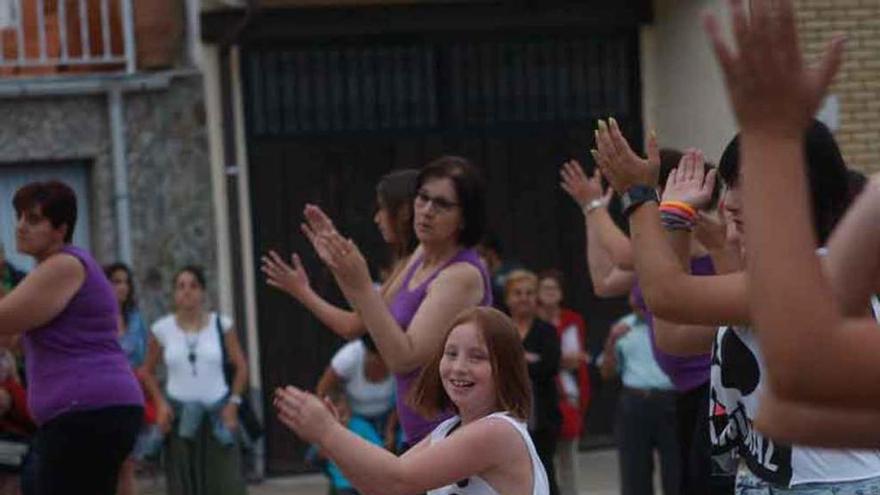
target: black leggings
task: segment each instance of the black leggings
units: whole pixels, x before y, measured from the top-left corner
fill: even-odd
[[[33,487],[26,487],[27,493],[38,495],[53,495],[69,493],[80,493],[94,495],[112,495],[116,493],[118,473],[122,463],[131,451],[143,421],[143,408],[139,406],[116,406],[99,409],[66,413],[47,422],[38,429],[33,441],[32,453]]]

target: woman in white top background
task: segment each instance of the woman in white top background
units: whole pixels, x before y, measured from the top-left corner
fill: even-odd
[[[412,405],[424,413],[433,413],[451,407],[458,414],[442,423],[432,433],[400,457],[362,440],[338,423],[328,408],[315,396],[291,386],[277,390],[275,402],[280,420],[305,440],[318,445],[339,467],[357,489],[363,493],[402,494],[428,492],[429,494],[546,495],[549,491],[546,474],[531,442],[524,423],[531,407],[531,395],[524,353],[517,331],[509,318],[493,308],[475,308],[464,312],[452,323],[442,346],[423,369],[409,396]]]
[[[238,410],[247,381],[247,364],[231,320],[206,309],[205,296],[206,280],[201,267],[187,266],[179,271],[174,278],[174,312],[156,321],[151,328],[143,375],[145,387],[157,405],[157,423],[166,434],[165,461],[168,492],[173,495],[239,495],[245,493],[237,442]],[[161,359],[168,370],[165,394],[160,390],[155,372]],[[227,383],[223,368],[223,351],[236,369],[231,383]]]
[[[394,408],[395,388],[392,376],[369,334],[346,344],[337,351],[316,386],[316,396],[325,397],[337,389],[344,391],[352,414],[360,417],[368,422],[375,430],[378,436],[383,438],[386,448],[394,451],[396,444],[397,416]]]

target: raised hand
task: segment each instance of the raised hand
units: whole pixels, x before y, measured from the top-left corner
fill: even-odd
[[[592,177],[588,177],[584,172],[580,163],[576,160],[571,160],[564,163],[560,171],[561,180],[560,185],[563,190],[583,209],[587,207],[591,202],[597,199],[608,200],[613,190],[604,191],[601,182],[601,174],[597,168]]]
[[[338,420],[323,402],[314,395],[303,391],[293,386],[276,389],[274,401],[278,419],[306,442],[319,444],[324,437],[334,426],[339,424]]]
[[[349,239],[344,238],[336,229],[330,220],[319,207],[312,205],[307,205],[305,211],[306,223],[302,224],[302,229],[321,259],[330,269],[343,292],[362,290],[372,288],[372,282],[366,261],[356,245]]]
[[[750,0],[751,13],[747,15],[742,0],[729,0],[735,42],[732,48],[723,40],[718,20],[711,14],[704,15],[704,26],[713,44],[714,51],[722,69],[729,97],[741,129],[745,133],[754,132],[769,136],[794,139],[800,139],[819,107],[842,61],[843,37],[836,37],[830,42],[818,65],[810,67],[805,66],[799,45],[794,11],[791,0]]]
[[[709,208],[716,181],[716,171],[713,167],[707,174],[705,168],[705,160],[702,151],[691,149],[684,154],[677,167],[669,174],[662,197],[663,201],[677,201],[686,203],[697,210],[704,210]]]
[[[598,128],[595,133],[597,149],[591,151],[596,162],[614,190],[621,194],[625,192],[631,187],[641,185],[656,187],[658,178],[660,163],[659,149],[653,132],[648,142],[648,154],[647,158],[640,157],[633,151],[621,132],[615,119],[611,118],[607,123],[599,119]]]
[[[305,294],[311,290],[309,278],[298,255],[293,253],[289,264],[274,251],[270,250],[268,254],[263,256],[261,270],[266,276],[266,281],[268,285],[282,290],[298,300],[302,300]]]

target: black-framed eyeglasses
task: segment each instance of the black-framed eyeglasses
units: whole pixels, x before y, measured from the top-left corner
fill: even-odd
[[[430,207],[432,204],[436,211],[443,213],[448,212],[461,205],[460,204],[449,200],[440,196],[431,196],[424,191],[421,190],[417,192],[415,200],[417,206],[422,207]]]

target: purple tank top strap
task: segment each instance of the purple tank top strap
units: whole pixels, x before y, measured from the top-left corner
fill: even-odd
[[[432,273],[427,279],[422,282],[414,289],[410,290],[410,283],[416,272],[423,262],[423,257],[418,258],[409,269],[403,281],[400,291],[420,299],[424,297],[428,287],[439,275],[444,269],[455,263],[463,262],[472,265],[479,270],[483,280],[484,290],[484,295],[480,305],[488,306],[492,306],[492,300],[491,279],[486,268],[475,249],[471,248],[463,248],[454,256]]]
[[[424,260],[423,256],[418,257],[409,268],[405,276],[400,289],[398,290],[405,292],[409,292],[409,287],[410,283],[416,272],[422,265]]]

